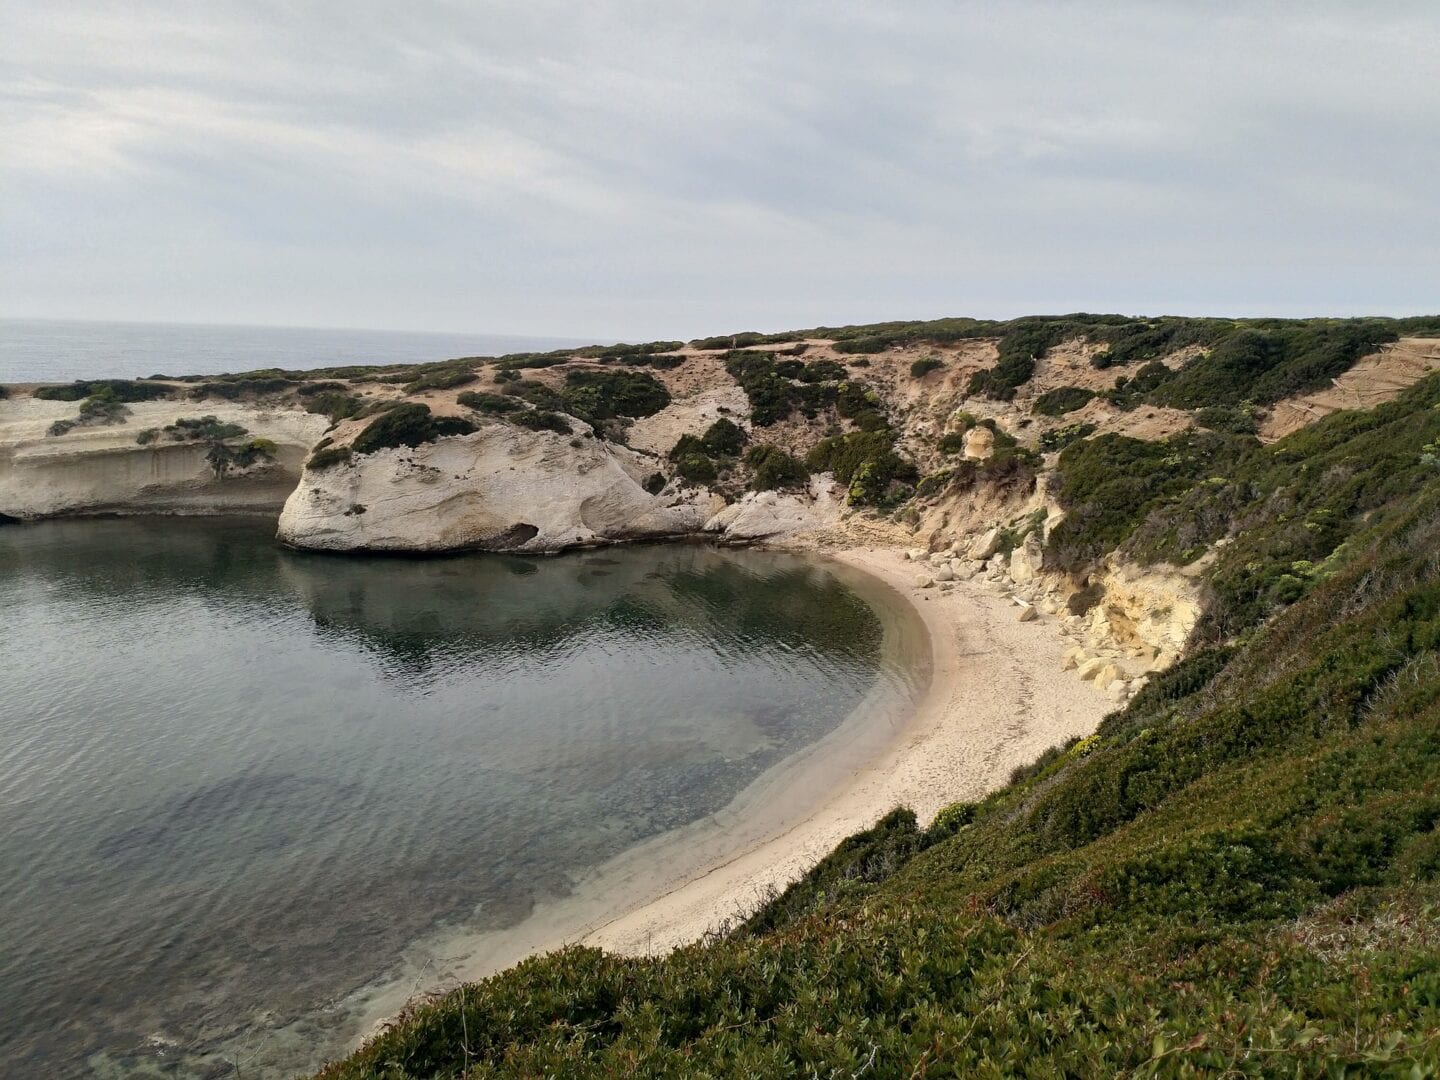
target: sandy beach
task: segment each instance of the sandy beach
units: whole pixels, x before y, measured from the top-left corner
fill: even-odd
[[[896,550],[852,547],[829,557],[879,578],[913,605],[929,634],[932,669],[930,683],[899,738],[831,795],[804,821],[754,847],[741,851],[685,884],[594,929],[582,942],[627,954],[657,953],[696,939],[760,897],[795,880],[847,836],[866,828],[896,806],[911,806],[924,823],[948,802],[979,797],[1003,784],[1016,766],[1028,763],[1047,748],[1070,737],[1090,733],[1115,705],[1104,693],[1061,668],[1061,655],[1070,643],[1059,637],[1053,617],[1021,623],[1015,603],[978,581],[957,583],[952,591],[915,587],[917,567]]]
[[[417,944],[398,977],[351,1000],[371,1033],[418,993],[442,991],[513,965],[526,957],[578,942],[630,955],[659,955],[749,913],[767,895],[799,877],[847,836],[868,827],[897,805],[911,806],[924,823],[948,802],[978,797],[1004,783],[1013,769],[1070,737],[1088,735],[1115,705],[1105,694],[1060,666],[1067,646],[1052,616],[1020,623],[1014,601],[985,581],[956,582],[951,590],[916,587],[918,568],[895,549],[857,547],[824,554],[861,586],[905,618],[891,618],[892,645],[923,667],[928,653],[928,682],[900,717],[865,716],[810,749],[810,761],[789,762],[747,789],[726,812],[637,846],[577,883],[571,895],[540,907],[520,925],[485,935],[461,932]]]

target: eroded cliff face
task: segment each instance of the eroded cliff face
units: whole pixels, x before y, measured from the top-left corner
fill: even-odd
[[[574,437],[491,422],[469,435],[449,437],[418,446],[384,449],[321,469],[307,468],[283,507],[277,532],[283,543],[306,549],[434,552],[460,550],[548,552],[579,546],[697,533],[713,510],[708,496],[698,492],[649,494],[643,484],[656,471],[653,462],[625,448],[591,437]]]
[[[306,454],[328,424],[325,418],[297,410],[161,401],[130,404],[125,423],[75,428],[60,437],[46,434],[52,422],[75,417],[75,403],[24,398],[0,401],[0,514],[22,520],[85,514],[196,514],[277,512],[298,482]],[[209,447],[205,443],[159,440],[143,446],[135,442],[138,433],[150,427],[159,428],[200,412],[245,428],[248,436],[273,442],[276,450],[265,459],[217,476],[206,456]]]

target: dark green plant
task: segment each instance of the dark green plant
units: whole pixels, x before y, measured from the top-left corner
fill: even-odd
[[[535,409],[512,415],[514,424],[538,431],[549,431],[565,435],[573,434],[573,427],[568,419],[562,414],[542,409]]]
[[[471,367],[462,365],[444,368],[427,372],[407,382],[402,388],[404,393],[412,394],[430,390],[450,389],[477,381],[478,377]]]
[[[946,364],[937,356],[932,355],[917,359],[910,365],[910,373],[912,377],[921,378],[933,371],[943,369]]]
[[[775,445],[754,445],[746,452],[745,463],[752,469],[752,477],[749,486],[752,491],[763,491],[802,486],[808,482],[809,474],[803,463]]]
[[[469,421],[458,417],[435,417],[427,405],[419,403],[406,403],[390,410],[375,419],[357,436],[352,445],[354,454],[369,454],[386,448],[415,447],[443,437],[470,434],[476,430],[475,425]]]
[[[713,461],[703,453],[688,450],[673,458],[676,475],[682,480],[691,484],[705,486],[713,485],[718,480],[718,471]]]
[[[566,373],[565,386],[562,396],[566,411],[593,424],[618,417],[640,418],[652,415],[667,406],[671,399],[664,385],[651,374],[645,372],[573,370]]]
[[[812,472],[831,472],[841,482],[847,485],[847,502],[851,505],[882,505],[891,500],[894,485],[918,480],[918,472],[912,463],[895,452],[893,435],[887,431],[871,432],[859,432],[823,439],[808,455],[805,463]]]
[[[1050,390],[1040,395],[1032,405],[1032,411],[1038,414],[1049,416],[1059,416],[1083,407],[1095,396],[1095,392],[1084,388],[1067,386]]]
[[[315,449],[307,461],[305,466],[308,471],[321,471],[337,465],[350,462],[353,456],[353,452],[350,447],[343,447],[326,446]]]
[[[163,383],[141,380],[122,380],[108,379],[79,381],[63,386],[46,386],[35,389],[33,396],[38,399],[46,400],[77,401],[98,395],[110,401],[126,404],[169,397],[173,389]]]
[[[714,422],[706,431],[700,440],[700,447],[706,455],[713,457],[731,457],[739,455],[748,441],[748,437],[742,429],[732,421],[722,417]]]

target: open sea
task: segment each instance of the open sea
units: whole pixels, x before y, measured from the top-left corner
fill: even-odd
[[[61,382],[90,378],[134,378],[152,375],[209,375],[266,368],[305,369],[345,365],[427,362],[465,356],[489,356],[593,344],[580,339],[373,330],[14,319],[0,319],[0,383]]]

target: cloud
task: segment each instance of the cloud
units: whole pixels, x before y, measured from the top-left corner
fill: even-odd
[[[0,15],[0,286],[12,314],[400,326],[633,337],[941,313],[1006,314],[1044,309],[1177,310],[1403,310],[1435,306],[1432,282],[1416,278],[1440,238],[1440,209],[1430,193],[1439,163],[1440,81],[1433,78],[1440,18],[1431,5],[1259,4],[1223,8],[1182,3],[836,3],[684,2],[332,4],[47,3],[11,0]]]

